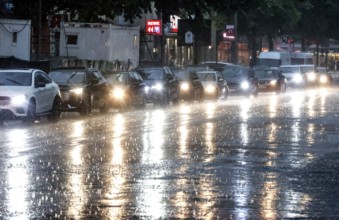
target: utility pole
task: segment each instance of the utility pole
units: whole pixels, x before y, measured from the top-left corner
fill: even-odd
[[[38,60],[40,59],[41,45],[41,33],[42,35],[41,30],[42,26],[41,22],[42,12],[42,4],[41,0],[39,0],[39,10],[38,17],[39,15],[38,22],[38,44],[37,59]]]
[[[234,34],[233,51],[233,62],[236,64],[238,64],[238,42],[237,25],[238,21],[237,20],[237,12],[235,12],[234,17]]]

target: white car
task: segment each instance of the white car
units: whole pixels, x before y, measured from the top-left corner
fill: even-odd
[[[5,120],[20,119],[24,122],[32,123],[41,116],[47,116],[48,120],[55,122],[60,118],[60,104],[61,102],[59,86],[43,71],[36,69],[8,69],[6,70],[0,70],[0,124]]]
[[[226,99],[228,95],[229,91],[229,89],[227,83],[223,78],[219,71],[209,70],[205,70],[207,71],[199,71],[198,70],[197,75],[202,84],[203,88],[203,95],[204,99],[206,99],[210,98],[216,100],[220,98],[222,98]]]

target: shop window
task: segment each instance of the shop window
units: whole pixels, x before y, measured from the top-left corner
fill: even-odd
[[[77,45],[78,39],[78,35],[67,35],[67,44],[70,45]]]

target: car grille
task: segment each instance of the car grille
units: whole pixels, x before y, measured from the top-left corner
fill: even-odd
[[[239,84],[237,83],[228,83],[229,90],[230,89],[235,89],[239,88]]]
[[[61,94],[61,98],[64,100],[69,100],[70,98],[70,92],[68,91],[62,91]]]
[[[0,106],[4,106],[9,105],[10,101],[10,97],[0,96]]]

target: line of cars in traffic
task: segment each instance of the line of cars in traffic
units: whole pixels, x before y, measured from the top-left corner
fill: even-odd
[[[214,100],[225,99],[231,94],[240,94],[248,96],[256,96],[259,92],[272,91],[280,93],[285,92],[288,87],[298,87],[303,88],[313,85],[332,85],[332,76],[323,68],[316,69],[313,65],[296,65],[282,66],[278,69],[273,69],[266,66],[256,66],[251,68],[233,64],[220,62],[206,62],[199,65],[182,68],[171,68],[166,66],[138,67],[132,70],[118,72],[105,77],[100,71],[94,68],[74,67],[52,69],[48,74],[38,69],[16,69],[0,70],[0,124],[6,119],[20,119],[24,122],[31,123],[45,115],[48,120],[55,122],[59,120],[61,112],[78,112],[82,115],[89,115],[93,109],[98,109],[101,113],[105,113],[111,108],[125,110],[135,107],[143,108],[148,103],[165,106],[171,103],[176,104],[182,101],[194,102],[195,101],[202,102],[207,99]]]

